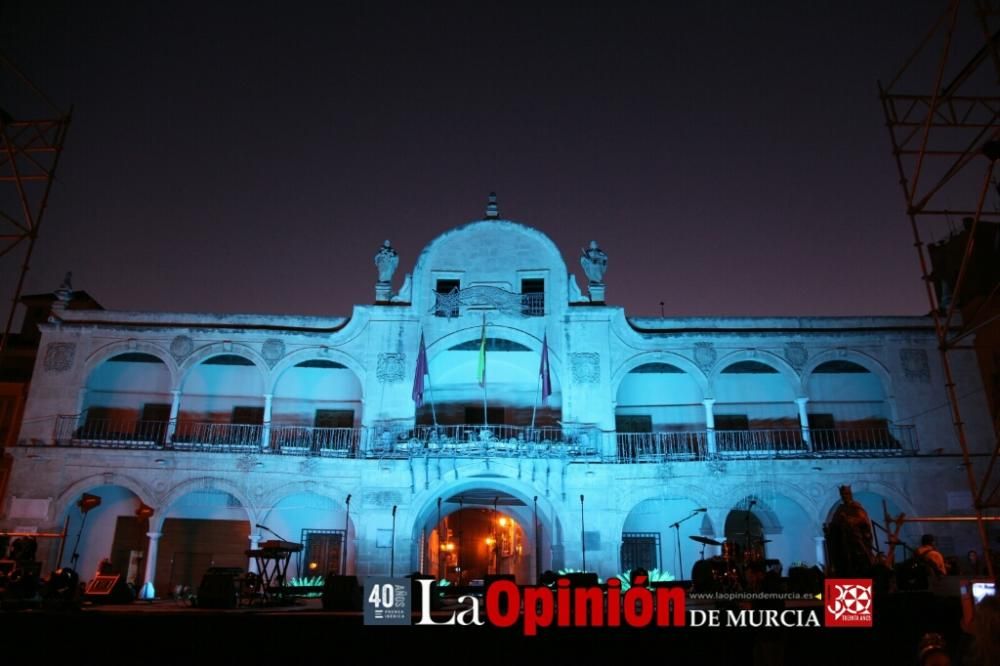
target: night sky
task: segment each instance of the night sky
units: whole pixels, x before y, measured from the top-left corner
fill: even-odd
[[[373,300],[374,252],[388,237],[401,254],[396,288],[424,245],[445,229],[482,217],[488,191],[498,191],[501,215],[541,229],[553,238],[582,286],[579,249],[595,238],[609,255],[608,302],[634,315],[681,315],[773,315],[920,314],[928,311],[875,83],[890,78],[929,27],[944,2],[747,2],[551,3],[331,3],[75,2],[28,1],[0,4],[0,40],[7,55],[61,106],[75,105],[73,123],[25,292],[52,291],[70,269],[75,283],[111,309],[349,315],[352,305]],[[11,291],[15,264],[4,259],[1,285]],[[3,99],[17,93],[4,72]]]

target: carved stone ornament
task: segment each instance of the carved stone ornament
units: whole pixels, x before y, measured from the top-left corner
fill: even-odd
[[[236,461],[236,467],[238,471],[248,473],[256,469],[259,462],[257,457],[251,453],[247,453],[239,456]]]
[[[279,339],[272,338],[266,340],[262,345],[261,354],[264,359],[271,368],[285,355],[285,343]]]
[[[363,500],[365,506],[387,507],[400,504],[402,503],[402,494],[396,491],[385,490],[381,491],[370,491],[365,493]]]
[[[701,342],[695,344],[694,353],[694,359],[699,368],[706,372],[713,366],[717,358],[717,353],[712,342]]]
[[[390,353],[385,352],[379,354],[378,358],[376,374],[378,381],[382,383],[395,383],[403,381],[405,374],[405,353],[397,352]]]
[[[51,372],[64,372],[68,370],[72,367],[75,355],[76,343],[49,343],[46,347],[44,359],[44,370]]]
[[[900,358],[905,379],[909,381],[917,381],[926,383],[930,381],[930,372],[929,363],[926,351],[921,349],[900,349]]]
[[[578,384],[583,384],[598,383],[600,378],[600,357],[598,353],[592,352],[579,352],[570,354],[571,369],[573,381]]]
[[[192,339],[185,335],[179,335],[174,337],[170,344],[170,354],[179,362],[191,354],[193,350],[194,344]]]
[[[808,352],[803,344],[799,342],[793,342],[786,344],[784,350],[784,355],[787,362],[797,371],[803,367],[808,359]]]

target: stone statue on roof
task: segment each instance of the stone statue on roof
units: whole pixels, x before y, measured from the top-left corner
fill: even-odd
[[[582,250],[582,254],[580,259],[582,268],[587,277],[590,284],[603,284],[603,278],[607,269],[608,256],[604,251],[600,249],[596,241],[591,241],[589,249]]]
[[[391,246],[390,240],[386,240],[375,255],[374,261],[378,271],[378,282],[383,283],[390,283],[399,262],[398,252]]]

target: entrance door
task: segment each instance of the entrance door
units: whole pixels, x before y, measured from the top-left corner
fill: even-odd
[[[302,542],[304,547],[303,572],[299,572],[299,576],[324,576],[331,573],[343,574],[342,567],[344,534],[344,530],[313,530],[307,529],[302,531]]]

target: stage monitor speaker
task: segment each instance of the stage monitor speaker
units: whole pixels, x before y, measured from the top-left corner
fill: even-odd
[[[322,606],[324,610],[359,611],[362,607],[362,590],[357,577],[352,575],[348,576],[344,575],[329,574],[325,580],[322,596]]]
[[[88,584],[85,591],[85,599],[94,603],[107,604],[118,604],[129,603],[134,600],[133,591],[119,574],[96,575]]]
[[[574,573],[569,573],[559,577],[562,578],[566,578],[569,580],[571,588],[596,586],[600,583],[596,573],[586,572],[576,572]]]
[[[213,567],[208,569],[202,579],[197,592],[197,604],[199,608],[229,609],[237,607],[239,595],[238,579],[243,573],[243,569],[238,567]]]

